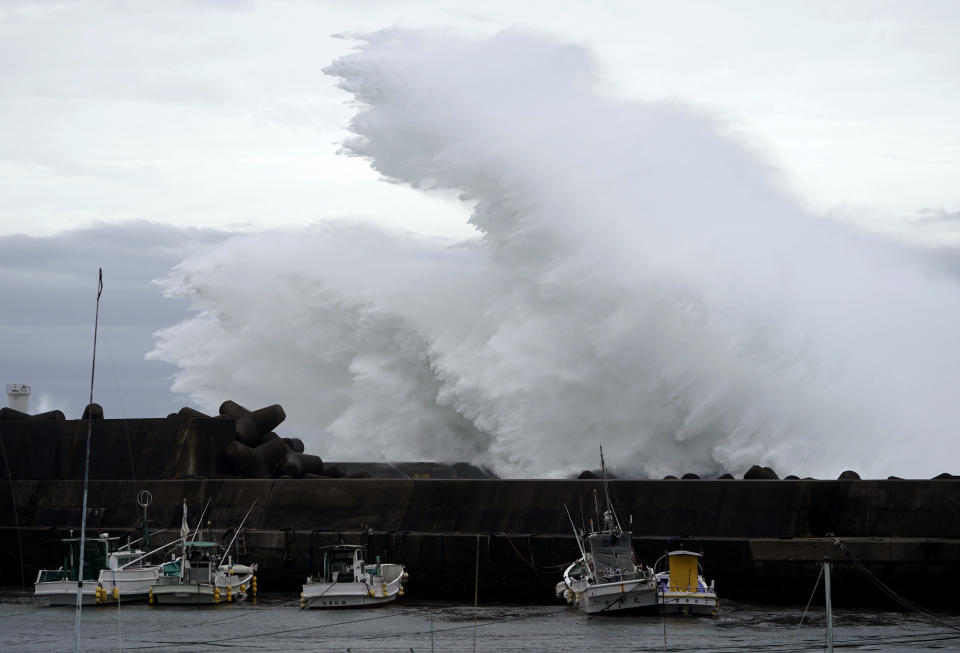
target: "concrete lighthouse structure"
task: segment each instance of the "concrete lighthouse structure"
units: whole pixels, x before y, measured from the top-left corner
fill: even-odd
[[[29,413],[29,398],[31,390],[30,386],[21,384],[8,384],[6,388],[8,399],[8,404],[10,408],[23,413]]]

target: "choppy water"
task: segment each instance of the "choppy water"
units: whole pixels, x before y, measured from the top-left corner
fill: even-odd
[[[644,616],[590,618],[564,606],[481,605],[475,612],[472,606],[435,602],[406,601],[393,606],[365,611],[300,611],[287,595],[266,595],[255,602],[224,605],[208,608],[151,607],[144,604],[83,608],[82,647],[83,651],[183,651],[212,650],[249,651],[532,651],[824,651],[825,629],[822,608],[812,610],[803,626],[798,625],[803,609],[723,602],[717,618],[695,618]],[[960,650],[960,631],[945,628],[942,623],[960,624],[957,615],[939,617],[940,623],[916,616],[884,611],[858,611],[839,609],[835,612],[835,646],[846,650],[885,651]],[[0,600],[0,651],[72,651],[75,610],[38,606],[28,592],[4,591]]]

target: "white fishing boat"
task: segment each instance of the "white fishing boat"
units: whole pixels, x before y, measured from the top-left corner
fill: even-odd
[[[194,541],[184,543],[178,574],[160,577],[151,587],[149,593],[149,602],[164,605],[174,604],[179,605],[212,605],[220,602],[221,594],[215,582],[219,546],[215,543],[206,541]]]
[[[84,552],[85,561],[81,596],[84,604],[98,604],[119,600],[122,595],[124,601],[146,600],[151,586],[163,571],[159,565],[143,564],[143,560],[148,554],[139,549],[118,546],[119,539],[104,533],[86,541]],[[75,605],[78,586],[76,570],[78,566],[79,538],[64,539],[65,554],[62,566],[55,570],[40,570],[35,585],[35,596],[50,605]]]
[[[656,563],[655,568],[660,569],[666,559],[666,569],[657,573],[658,601],[661,611],[668,614],[675,613],[687,615],[695,614],[716,616],[719,606],[719,601],[713,581],[708,585],[703,576],[700,565],[702,554],[681,549],[669,552]]]
[[[187,540],[190,531],[187,521],[187,507],[184,501],[181,531],[181,555],[178,566],[165,575],[161,575],[150,588],[148,597],[151,604],[170,605],[213,605],[222,602],[232,602],[246,599],[248,593],[257,594],[256,564],[250,565],[235,564],[217,543],[203,540]],[[200,536],[198,530],[194,536]],[[226,550],[232,545],[232,539]]]
[[[255,595],[257,591],[257,580],[255,574],[258,567],[256,563],[249,565],[234,563],[228,558],[227,563],[219,566],[215,575],[215,583],[220,590],[221,596],[229,602],[233,600],[244,600],[250,595]]]
[[[82,602],[85,606],[95,604],[99,595],[99,577],[101,570],[107,568],[109,555],[119,549],[119,539],[102,532],[98,537],[86,539],[83,549],[83,565],[80,564],[80,538],[68,538],[63,540],[64,550],[63,562],[58,569],[43,569],[39,571],[35,584],[35,596],[43,602],[53,606],[68,605],[76,605],[79,584]],[[82,574],[77,573],[82,567]]]
[[[604,513],[604,525],[601,530],[589,533],[575,533],[583,555],[565,569],[562,581],[558,582],[555,589],[557,596],[587,614],[614,613],[629,610],[656,609],[658,596],[653,569],[636,564],[631,542],[631,533],[620,529],[610,511]]]
[[[300,603],[301,609],[316,608],[348,608],[373,607],[391,603],[404,594],[402,583],[409,578],[402,564],[381,563],[378,555],[377,562],[368,565],[363,559],[364,547],[360,545],[339,544],[326,548],[322,560],[322,567],[317,574],[308,577],[303,586]]]
[[[567,510],[581,556],[565,569],[562,580],[555,587],[556,598],[563,598],[571,605],[588,614],[611,613],[642,610],[655,610],[658,597],[655,574],[652,568],[637,564],[632,545],[632,532],[624,531],[610,499],[601,447],[601,464],[603,471],[604,508],[602,512],[595,493],[595,506],[601,520],[600,530],[594,530],[594,520],[590,519],[590,532],[577,531]]]

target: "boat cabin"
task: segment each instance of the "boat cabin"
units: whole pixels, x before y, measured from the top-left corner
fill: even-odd
[[[632,580],[636,578],[637,574],[631,540],[631,532],[623,532],[610,531],[590,534],[587,538],[594,570],[600,582],[612,582],[620,580]]]
[[[106,569],[113,570],[119,570],[126,566],[133,567],[143,567],[143,557],[145,552],[138,549],[125,549],[113,552],[108,555]]]
[[[108,557],[119,549],[119,538],[104,533],[95,538],[87,538],[84,543],[84,549],[82,571],[82,580],[96,581],[102,569],[108,568]],[[80,553],[80,538],[63,539],[64,551],[62,566],[56,570],[41,570],[37,582],[59,581],[63,580],[78,581],[77,571],[80,567],[79,561]]]
[[[186,542],[184,553],[183,572],[183,581],[188,582],[196,582],[209,583],[213,581],[214,575],[219,563],[219,546],[214,542],[200,541]]]
[[[363,547],[358,545],[337,545],[327,549],[324,553],[322,570],[317,579],[319,582],[332,583],[357,582],[362,579],[364,563],[362,559]]]
[[[664,590],[676,592],[702,592],[706,590],[701,580],[699,565],[700,553],[684,550],[675,550],[667,553],[669,574],[668,578],[661,581]]]

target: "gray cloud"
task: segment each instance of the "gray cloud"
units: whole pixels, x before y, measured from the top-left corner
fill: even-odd
[[[937,209],[931,208],[925,208],[918,212],[920,217],[916,219],[916,222],[952,223],[960,222],[960,211],[949,212],[941,208]]]
[[[68,231],[50,237],[0,236],[0,338],[5,352],[0,360],[0,382],[32,385],[31,412],[60,409],[69,417],[77,417],[88,399],[98,267],[104,270],[104,291],[101,301],[94,400],[104,406],[107,417],[138,417],[163,416],[189,402],[169,390],[174,366],[143,358],[152,345],[154,332],[185,318],[186,301],[164,298],[153,280],[165,275],[176,263],[198,247],[226,239],[227,233],[196,229],[181,229],[139,221],[120,224],[102,225]]]

